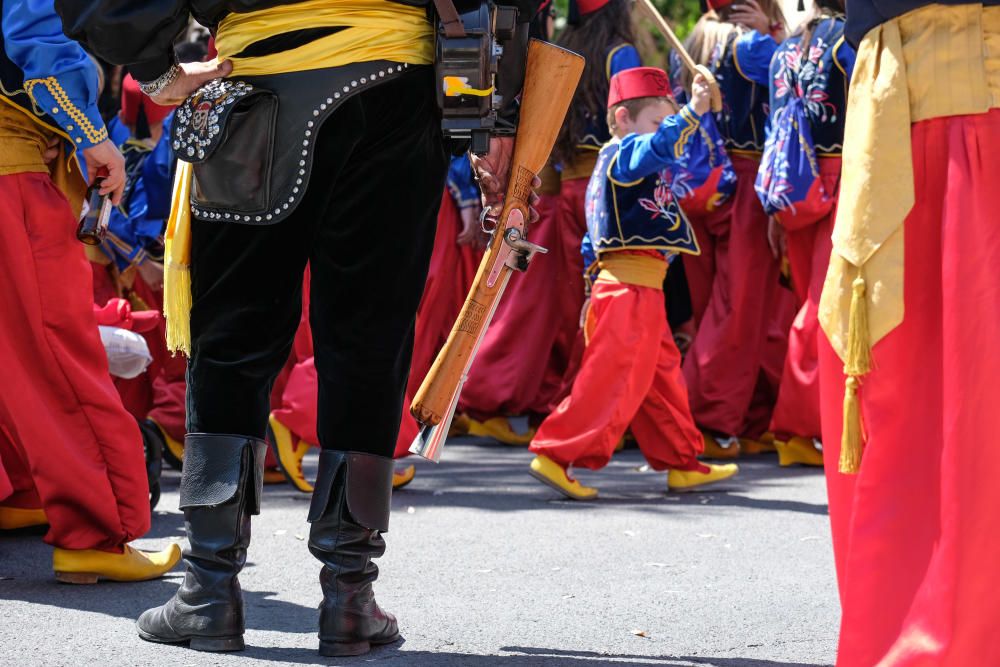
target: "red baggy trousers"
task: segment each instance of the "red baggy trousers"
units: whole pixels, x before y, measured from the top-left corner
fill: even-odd
[[[0,457],[16,491],[30,494],[37,490],[51,525],[45,542],[65,548],[114,550],[149,531],[150,520],[149,498],[142,442],[136,421],[125,411],[109,375],[106,354],[100,340],[94,315],[91,268],[74,233],[76,225],[68,203],[46,174],[26,173],[0,177],[0,285],[0,312],[3,334],[0,338],[0,361],[4,370],[4,381],[0,387],[0,417],[10,438],[0,438]]]
[[[773,321],[781,314],[780,299],[789,297],[780,293],[779,267],[767,243],[767,218],[754,190],[758,161],[734,155],[733,164],[739,179],[727,220],[711,217],[713,227],[694,224],[704,258],[684,259],[695,270],[690,273],[693,293],[699,292],[706,273],[701,265],[711,262],[713,269],[711,292],[695,338],[684,363],[684,374],[688,387],[692,414],[700,426],[726,435],[743,435],[751,418],[750,410],[763,370],[772,365],[779,376],[784,352],[780,339],[787,330],[787,322],[777,327]],[[779,338],[769,342],[769,332],[772,328]],[[693,299],[697,313],[699,299]]]
[[[703,450],[702,438],[690,414],[687,392],[680,368],[681,358],[667,323],[662,289],[598,280],[593,287],[588,322],[589,341],[570,394],[542,423],[530,447],[531,452],[544,455],[562,465],[599,469],[607,464],[625,431],[630,428],[644,456],[654,469],[699,469],[697,457]]]
[[[1000,517],[999,450],[994,437],[1000,430],[1000,287],[995,268],[1000,265],[1000,188],[996,187],[1000,164],[1000,108],[985,114],[924,120],[911,127],[916,202],[904,224],[905,320],[873,347],[873,371],[863,379],[859,397],[867,441],[859,475],[841,475],[837,470],[842,428],[843,364],[822,335],[820,352],[824,442],[833,539],[843,613],[838,654],[839,667],[958,667],[1000,664],[996,623],[1000,615]]]
[[[774,407],[770,429],[781,437],[800,436],[810,438],[821,438],[818,344],[819,330],[818,313],[819,303],[832,249],[831,235],[836,214],[836,203],[827,215],[808,226],[786,230],[787,252],[795,294],[799,307],[788,336],[788,349],[781,378],[777,402]],[[819,158],[819,169],[826,193],[835,199],[838,193],[841,164],[841,158]]]

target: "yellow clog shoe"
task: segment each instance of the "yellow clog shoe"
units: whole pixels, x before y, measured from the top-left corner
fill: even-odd
[[[163,450],[163,459],[173,468],[181,471],[182,467],[184,448],[184,442],[175,440],[168,435],[161,425],[153,419],[149,418],[145,421],[154,427],[158,432],[162,439],[164,445]]]
[[[158,552],[150,552],[140,551],[125,544],[123,553],[119,554],[96,550],[70,550],[56,547],[53,552],[53,567],[56,579],[61,582],[75,584],[94,584],[100,579],[122,582],[143,581],[158,578],[173,568],[181,560],[181,548],[175,543]]]
[[[549,458],[542,455],[537,455],[530,464],[529,473],[538,480],[569,498],[576,500],[590,500],[596,498],[598,494],[598,489],[584,486],[569,475],[567,470]]]
[[[703,458],[729,460],[738,458],[741,451],[741,447],[740,440],[735,437],[717,437],[707,433],[703,433],[704,447]]]
[[[288,481],[282,471],[278,468],[268,468],[264,470],[263,479],[263,483],[266,485],[283,484]]]
[[[287,481],[300,491],[306,493],[312,493],[314,486],[305,479],[302,468],[302,460],[310,448],[309,444],[301,440],[296,444],[290,430],[279,421],[273,413],[269,416],[268,433],[268,439],[273,447],[282,473]]]
[[[9,507],[0,507],[0,530],[13,530],[36,526],[46,525],[48,522],[45,512],[41,509],[25,509]]]
[[[448,435],[449,437],[469,434],[471,424],[471,420],[469,416],[463,413],[455,415],[450,426]]]
[[[774,434],[770,432],[766,432],[757,439],[745,438],[740,438],[741,454],[750,455],[754,455],[766,453],[771,453],[776,451]]]
[[[528,446],[535,435],[536,429],[532,428],[522,434],[513,430],[508,418],[501,416],[491,418],[483,422],[469,418],[468,435],[492,438],[504,444],[515,446]]]
[[[410,483],[415,477],[415,466],[411,464],[403,468],[398,467],[394,468],[392,485],[394,489],[399,489],[404,487]]]
[[[778,453],[780,466],[786,467],[798,464],[817,467],[823,467],[823,455],[819,443],[815,440],[798,436],[794,436],[786,442],[774,441]]]
[[[739,469],[736,464],[705,464],[709,471],[695,471],[669,470],[667,476],[667,483],[669,491],[680,492],[689,491],[733,477],[738,473]]]

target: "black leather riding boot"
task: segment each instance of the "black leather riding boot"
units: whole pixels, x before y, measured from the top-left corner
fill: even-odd
[[[180,491],[180,507],[184,512],[189,545],[183,554],[187,567],[184,580],[172,599],[162,606],[145,611],[137,621],[138,634],[145,640],[164,643],[188,643],[191,649],[206,651],[231,651],[243,649],[244,617],[242,593],[237,577],[244,565],[250,540],[250,515],[259,513],[266,442],[253,438],[227,435],[190,434],[185,439],[185,450]]]
[[[396,618],[378,607],[371,585],[378,578],[378,567],[371,561],[385,553],[385,542],[380,533],[388,529],[393,468],[393,459],[364,453],[323,450],[320,456],[319,469],[309,517],[311,528],[308,548],[323,564],[320,581],[324,597],[320,607],[320,654],[326,656],[360,655],[369,651],[372,645],[393,643],[399,636]]]

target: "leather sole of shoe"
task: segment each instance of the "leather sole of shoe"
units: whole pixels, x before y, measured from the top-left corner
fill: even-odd
[[[193,637],[176,640],[165,640],[138,629],[138,634],[141,639],[154,643],[180,645],[184,645],[193,650],[204,652],[226,652],[241,651],[246,648],[243,636],[219,637]]]
[[[97,584],[100,575],[93,573],[63,572],[55,571],[55,578],[58,582],[62,583],[78,585],[84,585]]]
[[[579,501],[587,501],[597,499],[597,494],[590,496],[581,496],[570,492],[551,480],[547,477],[529,468],[529,474],[539,481],[568,498]]]
[[[383,640],[376,640],[353,642],[334,642],[321,640],[319,650],[320,655],[324,657],[343,657],[363,655],[371,651],[373,647],[383,645],[391,644],[399,640],[400,636],[398,632],[394,637]]]

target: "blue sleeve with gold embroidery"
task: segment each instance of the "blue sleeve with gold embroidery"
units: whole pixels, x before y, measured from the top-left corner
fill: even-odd
[[[738,70],[743,77],[760,85],[769,86],[769,71],[772,58],[778,47],[777,42],[769,35],[762,35],[755,31],[748,31],[736,39],[734,49],[734,56]]]
[[[447,186],[450,195],[459,209],[473,207],[481,205],[480,191],[474,180],[472,168],[467,153],[452,159],[447,176]]]
[[[630,44],[625,43],[612,48],[607,57],[607,75],[609,80],[614,75],[623,70],[642,66],[641,59],[639,54],[635,47]]]
[[[24,72],[25,90],[39,107],[48,113],[62,128],[77,148],[88,148],[107,139],[108,135],[97,106],[98,90],[98,75],[96,67],[81,47],[63,34],[61,21],[54,9],[53,0],[2,0],[2,25],[6,55]]]
[[[700,117],[689,103],[681,109],[680,113],[665,117],[656,132],[647,134],[631,134],[622,139],[617,156],[611,165],[609,174],[616,182],[631,183],[670,166],[683,156],[687,143],[696,133],[700,124]]]

